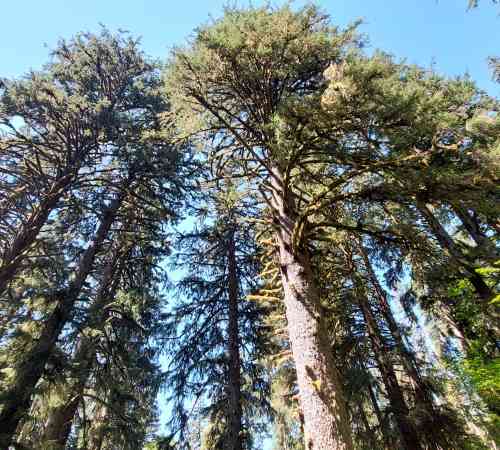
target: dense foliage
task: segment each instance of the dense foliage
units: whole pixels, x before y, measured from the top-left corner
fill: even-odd
[[[297,9],[287,7],[226,7],[224,15],[197,29],[188,46],[176,48],[163,68],[142,53],[138,41],[123,33],[80,34],[68,41],[61,41],[42,70],[0,83],[0,447],[11,449],[200,449],[259,450],[269,438],[277,450],[488,449],[498,445],[500,417],[499,338],[500,229],[499,216],[500,101],[479,90],[468,76],[449,79],[431,70],[401,62],[381,51],[367,54],[356,24],[340,30],[315,5]],[[498,79],[498,60],[490,59]]]

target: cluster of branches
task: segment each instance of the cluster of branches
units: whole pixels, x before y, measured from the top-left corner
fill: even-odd
[[[263,438],[270,429],[276,449],[339,450],[367,449],[491,449],[500,418],[498,368],[499,341],[498,156],[500,152],[499,102],[480,91],[469,78],[446,79],[431,71],[399,62],[381,52],[367,56],[355,24],[343,30],[332,26],[329,17],[312,5],[301,9],[264,7],[226,8],[223,17],[198,29],[189,47],[175,50],[163,74],[140,52],[137,42],[123,35],[81,35],[59,45],[45,69],[17,81],[2,81],[0,109],[0,340],[0,443],[2,447],[72,449],[209,449],[248,450],[262,447]],[[153,438],[157,417],[156,398],[162,385],[166,391],[167,434]],[[165,270],[170,270],[178,281],[166,283]],[[189,217],[173,233],[182,215]]]
[[[177,219],[186,181],[188,148],[171,144],[163,117],[168,103],[158,93],[161,86],[159,68],[142,54],[137,41],[125,35],[112,35],[104,29],[99,35],[81,34],[69,41],[60,42],[46,67],[19,80],[3,80],[0,95],[0,296],[1,319],[0,386],[0,448],[26,448],[140,448],[154,424],[156,396],[161,382],[157,341],[162,324],[162,287],[165,277],[159,265],[169,250],[166,244],[167,225]]]
[[[498,281],[498,102],[478,90],[468,78],[447,79],[427,70],[396,61],[384,53],[366,56],[355,25],[344,30],[332,27],[327,16],[313,6],[296,11],[286,7],[227,8],[223,17],[199,29],[189,48],[176,50],[166,74],[166,87],[179,130],[202,148],[215,179],[235,181],[258,205],[257,240],[264,249],[262,292],[246,296],[271,309],[271,341],[279,349],[270,362],[275,424],[280,424],[278,448],[336,449],[371,448],[435,449],[492,446],[488,431],[475,425],[467,414],[453,406],[466,391],[452,390],[450,360],[480,357],[483,367],[496,368],[498,353],[498,314],[496,309]],[[394,290],[405,291],[401,296],[408,318],[422,324],[425,319],[441,332],[440,339],[434,338],[440,357],[413,351],[412,338],[394,317]],[[493,381],[489,419],[493,429],[499,381]]]

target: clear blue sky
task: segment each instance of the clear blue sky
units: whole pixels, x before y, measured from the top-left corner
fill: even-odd
[[[218,16],[225,0],[12,0],[3,0],[1,10],[3,19],[0,29],[0,77],[18,77],[31,68],[37,69],[46,62],[49,49],[54,47],[59,37],[67,38],[79,31],[96,31],[102,23],[112,30],[125,29],[137,36],[142,36],[143,47],[149,55],[160,58],[166,57],[172,45],[183,43],[197,25],[208,20],[210,16]],[[490,0],[481,0],[479,9],[467,11],[467,0],[317,0],[318,4],[330,13],[335,23],[344,25],[358,18],[362,18],[366,21],[361,30],[369,35],[372,47],[388,51],[399,57],[406,57],[409,62],[427,66],[433,63],[440,72],[453,76],[468,72],[477,83],[491,94],[499,96],[500,85],[492,83],[486,60],[489,55],[500,55],[500,7],[492,5]],[[300,6],[307,2],[296,0],[295,5]],[[254,0],[255,5],[263,2]]]
[[[77,31],[96,31],[101,23],[112,29],[122,28],[142,37],[145,51],[154,57],[165,57],[173,44],[182,43],[197,25],[220,13],[224,0],[15,0],[2,2],[1,10],[3,19],[0,29],[0,77],[19,76],[30,68],[38,68],[46,61],[48,50],[45,46],[54,47],[59,37],[69,37]],[[457,75],[468,71],[481,87],[496,95],[500,92],[499,86],[490,81],[490,74],[485,61],[488,55],[500,54],[500,7],[492,4],[490,0],[481,0],[479,9],[467,11],[467,0],[318,0],[317,3],[330,13],[337,24],[345,24],[357,18],[364,18],[366,23],[361,29],[370,36],[372,46],[391,52],[412,62],[427,66],[434,61],[438,70],[449,75]],[[306,1],[296,0],[295,5],[303,5]],[[254,4],[260,4],[261,0],[254,0]]]

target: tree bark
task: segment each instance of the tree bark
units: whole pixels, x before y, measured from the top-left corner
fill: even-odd
[[[7,388],[3,394],[5,399],[0,415],[0,448],[7,448],[11,443],[19,422],[29,409],[33,392],[43,373],[46,363],[54,350],[56,343],[63,328],[70,319],[74,305],[82,289],[84,283],[91,271],[96,254],[101,248],[107,236],[124,197],[124,191],[120,191],[103,214],[99,227],[92,243],[84,252],[75,275],[68,288],[53,295],[56,305],[43,326],[39,339],[34,344],[23,356],[22,360],[16,369],[17,377],[13,384]]]
[[[388,301],[386,293],[380,284],[371,264],[367,253],[361,242],[359,242],[359,250],[363,259],[370,283],[374,287],[378,303],[379,309],[390,332],[402,361],[403,367],[413,383],[417,400],[424,405],[428,413],[432,415],[434,412],[434,403],[432,399],[432,395],[425,383],[418,369],[418,364],[412,351],[408,349],[400,330],[399,325],[395,319]]]
[[[473,286],[476,292],[482,300],[488,302],[492,300],[494,296],[493,292],[483,279],[475,270],[474,265],[469,262],[464,254],[434,215],[432,211],[429,209],[428,205],[420,201],[417,201],[417,207],[426,220],[432,232],[442,247],[447,250],[457,264],[465,270],[466,276]]]
[[[334,364],[328,330],[321,309],[319,294],[315,284],[307,250],[293,250],[292,237],[297,218],[290,195],[277,186],[276,192],[281,191],[281,195],[275,195],[275,222],[277,226],[276,238],[279,250],[279,259],[289,337],[296,369],[300,404],[304,418],[304,431],[307,450],[352,450],[353,446],[348,414],[339,373]]]
[[[95,356],[95,348],[91,340],[83,334],[73,359],[79,367],[75,378],[72,382],[68,381],[68,395],[63,404],[51,409],[49,420],[44,431],[43,442],[53,450],[64,450],[70,434],[74,417],[83,397],[84,389],[91,372]],[[95,326],[99,326],[105,318],[102,313],[103,308],[114,298],[120,277],[113,278],[116,272],[119,249],[115,248],[104,269],[102,278],[95,299],[87,314],[86,323]]]
[[[55,181],[26,222],[21,227],[10,246],[4,249],[2,256],[2,263],[0,267],[0,294],[2,294],[13,279],[20,267],[26,252],[33,244],[36,240],[42,228],[45,224],[50,214],[56,207],[62,195],[70,185],[74,178],[73,174],[66,174]]]
[[[79,372],[76,379],[69,387],[68,396],[65,402],[51,411],[49,419],[44,431],[42,441],[52,450],[64,450],[69,437],[76,412],[82,400],[84,389],[92,367],[94,354],[89,341],[84,337],[77,351],[74,359],[80,363]]]
[[[389,402],[399,430],[404,450],[423,450],[416,428],[409,418],[409,410],[392,364],[389,358],[390,352],[386,344],[370,304],[366,296],[361,293],[358,297],[358,302],[363,314],[372,346],[375,358],[378,364]]]
[[[228,341],[229,367],[229,380],[228,384],[229,398],[229,436],[226,445],[226,450],[243,450],[242,427],[241,383],[241,376],[240,343],[238,323],[238,303],[239,293],[234,230],[230,230],[229,234],[228,249]]]

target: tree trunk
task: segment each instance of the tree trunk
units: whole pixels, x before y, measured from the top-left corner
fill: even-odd
[[[307,250],[293,250],[292,237],[297,218],[294,213],[293,202],[282,190],[280,195],[275,195],[275,221],[278,228],[276,235],[279,252],[279,259],[290,342],[296,368],[300,399],[300,405],[304,418],[304,431],[307,450],[353,450],[350,424],[339,373],[334,364],[328,330],[321,309],[319,294],[316,287]],[[277,187],[276,192],[280,191],[282,187]]]
[[[229,379],[228,383],[229,399],[229,436],[226,445],[226,450],[243,450],[242,427],[241,385],[241,379],[240,372],[241,368],[240,355],[240,344],[238,324],[238,304],[239,292],[237,266],[235,251],[235,242],[234,229],[229,232],[228,253],[228,343],[229,365]]]
[[[96,407],[96,413],[92,419],[92,425],[89,433],[90,435],[89,439],[88,450],[101,450],[103,446],[105,434],[106,420],[108,413],[107,407],[102,404]]]
[[[489,302],[494,296],[494,294],[490,288],[485,282],[483,278],[475,271],[475,267],[468,261],[466,257],[434,215],[427,204],[417,200],[417,206],[419,210],[425,218],[432,232],[442,247],[449,252],[455,262],[467,272],[466,276],[473,286],[476,292],[482,300]]]
[[[13,279],[19,269],[25,254],[36,240],[42,228],[45,224],[50,214],[56,207],[61,197],[73,180],[73,174],[67,174],[60,178],[54,183],[25,223],[21,227],[10,246],[4,249],[2,256],[2,263],[0,267],[0,294],[2,294]]]
[[[95,356],[95,348],[91,340],[87,336],[82,335],[80,343],[73,359],[79,367],[76,377],[68,388],[68,397],[65,402],[51,411],[49,420],[44,433],[43,441],[54,450],[64,449],[70,434],[75,415],[83,396],[84,389],[91,372]],[[119,264],[118,259],[120,253],[123,249],[116,246],[104,269],[95,298],[87,314],[86,323],[92,326],[100,326],[105,318],[102,312],[106,305],[114,298],[120,278]]]
[[[388,450],[396,448],[397,443],[394,437],[388,432],[387,421],[379,407],[378,400],[371,383],[368,383],[368,391],[373,410],[377,418],[381,432],[385,445]],[[365,371],[367,369],[364,367]]]
[[[13,385],[9,386],[4,393],[4,403],[0,415],[0,448],[7,448],[11,443],[19,422],[29,409],[33,392],[44,371],[45,366],[53,351],[61,331],[71,317],[74,305],[80,293],[84,283],[91,271],[96,254],[101,248],[108,234],[124,196],[122,190],[115,198],[104,212],[93,242],[84,252],[75,275],[68,288],[54,295],[56,306],[45,322],[38,340],[23,356],[22,360],[16,369],[17,375]]]
[[[388,301],[386,293],[380,284],[369,259],[368,255],[361,242],[359,242],[359,250],[363,259],[370,283],[374,287],[378,303],[379,309],[384,319],[393,338],[404,368],[413,383],[417,400],[426,408],[428,414],[434,415],[434,403],[432,399],[432,395],[425,383],[418,369],[418,365],[414,355],[408,348],[401,333],[399,326],[395,319]]]
[[[423,450],[417,431],[414,426],[409,417],[409,410],[392,364],[389,357],[390,352],[384,340],[379,326],[366,296],[362,293],[357,298],[365,320],[369,336],[387,394],[389,402],[397,424],[402,440],[403,448],[407,450]]]
[[[68,395],[64,403],[51,410],[49,419],[43,434],[43,442],[52,450],[64,450],[71,431],[74,418],[83,396],[84,389],[92,367],[94,355],[89,341],[84,336],[73,360],[80,362],[79,372],[75,381],[69,386]]]
[[[498,257],[498,253],[494,247],[491,242],[485,235],[482,231],[479,224],[475,218],[471,216],[468,210],[458,203],[452,203],[451,205],[454,212],[459,219],[462,223],[464,227],[478,247],[484,249],[488,254],[488,256]]]
[[[360,417],[363,424],[364,431],[363,436],[364,440],[368,441],[370,444],[372,449],[375,450],[380,447],[379,446],[375,438],[375,434],[373,429],[371,428],[362,402],[358,402],[357,404]]]

